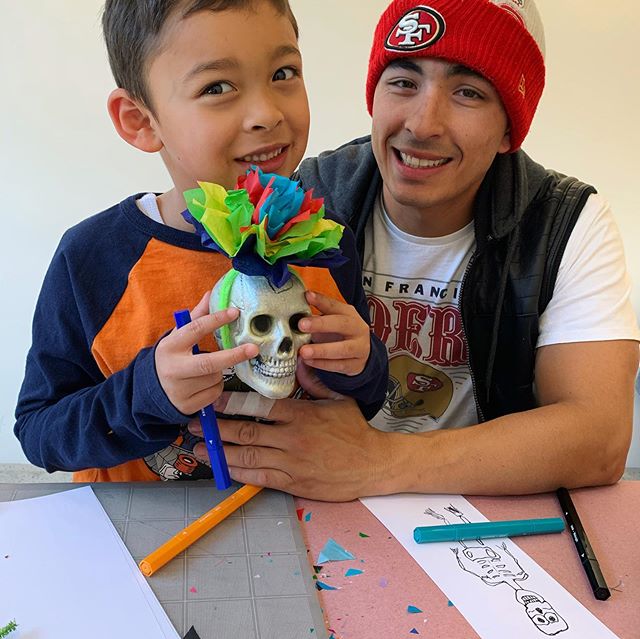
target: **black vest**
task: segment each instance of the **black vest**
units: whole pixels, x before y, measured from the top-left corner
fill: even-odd
[[[571,178],[545,169],[531,160],[523,151],[497,156],[476,197],[474,216],[477,247],[463,279],[460,306],[467,346],[475,396],[480,422],[537,407],[533,390],[536,347],[539,331],[539,318],[552,296],[559,267],[566,244],[587,199],[596,189]],[[370,138],[361,138],[337,150],[303,162],[298,177],[305,188],[316,188],[315,195],[324,197],[327,209],[343,218],[354,230],[361,259],[364,254],[365,229],[382,184],[381,177],[371,151]]]

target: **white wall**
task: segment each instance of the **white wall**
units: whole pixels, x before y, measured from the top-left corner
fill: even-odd
[[[22,379],[25,355],[30,343],[31,316],[45,270],[62,232],[85,216],[109,206],[134,191],[167,189],[169,180],[158,158],[131,149],[115,135],[105,111],[105,99],[113,85],[100,35],[99,14],[102,0],[0,0],[0,204],[4,228],[0,240],[0,293],[4,302],[0,322],[3,356],[0,360],[0,463],[25,460],[12,433],[14,402]],[[633,239],[640,232],[632,192],[639,163],[636,156],[640,141],[636,119],[640,109],[640,79],[635,60],[636,26],[640,21],[640,5],[634,0],[618,0],[608,9],[594,0],[538,0],[547,31],[548,86],[525,149],[540,162],[594,183],[613,203],[627,247],[629,264],[635,281],[635,306],[640,309],[640,251],[634,251]],[[308,152],[313,154],[369,131],[364,99],[364,82],[372,29],[388,0],[291,0],[301,28],[305,70],[312,108],[312,128]],[[637,432],[628,465],[640,466],[640,437]]]

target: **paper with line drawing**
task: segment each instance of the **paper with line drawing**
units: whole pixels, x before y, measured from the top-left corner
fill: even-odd
[[[558,639],[583,639],[588,636],[602,639],[616,639],[615,635],[545,571],[515,544],[507,538],[419,544],[413,540],[414,527],[488,521],[485,517],[463,497],[447,495],[403,495],[366,498],[360,500],[385,526],[397,539],[454,604],[480,636],[487,639],[543,639],[548,636],[554,636]]]

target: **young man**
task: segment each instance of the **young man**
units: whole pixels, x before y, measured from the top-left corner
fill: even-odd
[[[391,365],[386,405],[368,426],[349,402],[319,402],[306,406],[282,400],[265,416],[279,424],[278,429],[242,422],[222,424],[223,439],[246,446],[228,448],[235,478],[317,498],[329,493],[337,500],[402,491],[511,494],[616,482],[622,474],[630,441],[634,379],[638,364],[638,330],[631,304],[621,241],[608,205],[591,187],[543,168],[520,151],[544,86],[544,36],[538,13],[532,0],[430,0],[394,0],[381,17],[374,36],[367,83],[367,101],[373,120],[372,135],[302,164],[301,182],[327,197],[328,206],[343,216],[356,232],[374,330],[386,344]]]
[[[174,186],[159,197],[152,193],[134,195],[106,211],[85,220],[65,234],[48,270],[35,313],[32,343],[17,407],[15,431],[30,462],[49,470],[74,470],[76,481],[119,481],[211,478],[211,467],[194,459],[193,448],[198,440],[185,431],[188,419],[221,395],[224,369],[257,356],[255,343],[193,357],[192,346],[210,336],[215,329],[238,318],[238,308],[208,315],[208,291],[232,265],[225,256],[203,248],[194,230],[180,215],[186,209],[183,193],[201,182],[214,182],[230,190],[251,165],[288,177],[302,159],[308,135],[309,115],[295,20],[286,0],[154,0],[143,3],[107,0],[102,23],[112,68],[118,87],[108,98],[109,113],[120,137],[140,150],[160,153]],[[328,343],[306,345],[299,354],[328,386],[357,399],[365,413],[375,414],[384,396],[387,363],[383,345],[369,333],[367,308],[352,233],[345,228],[340,247],[350,262],[332,269],[305,267],[298,271],[309,291],[308,298],[324,315],[306,318],[298,328]],[[196,306],[191,324],[171,332],[173,311]]]

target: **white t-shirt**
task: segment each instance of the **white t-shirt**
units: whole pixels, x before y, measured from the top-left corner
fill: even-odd
[[[459,309],[460,290],[467,265],[476,247],[473,223],[450,235],[437,238],[414,237],[398,229],[389,218],[379,198],[366,230],[363,281],[368,300],[374,330],[387,346],[390,370],[387,399],[382,409],[370,423],[381,431],[416,432],[467,426],[478,422],[468,360],[468,350]],[[590,195],[567,244],[559,269],[552,299],[540,319],[540,333],[537,346],[571,342],[627,339],[640,341],[640,333],[630,298],[631,286],[625,265],[623,245],[609,205],[599,195]]]
[[[147,193],[135,201],[141,212],[154,221],[158,222],[160,224],[164,224],[164,221],[161,215],[157,202],[157,196],[153,193]]]

